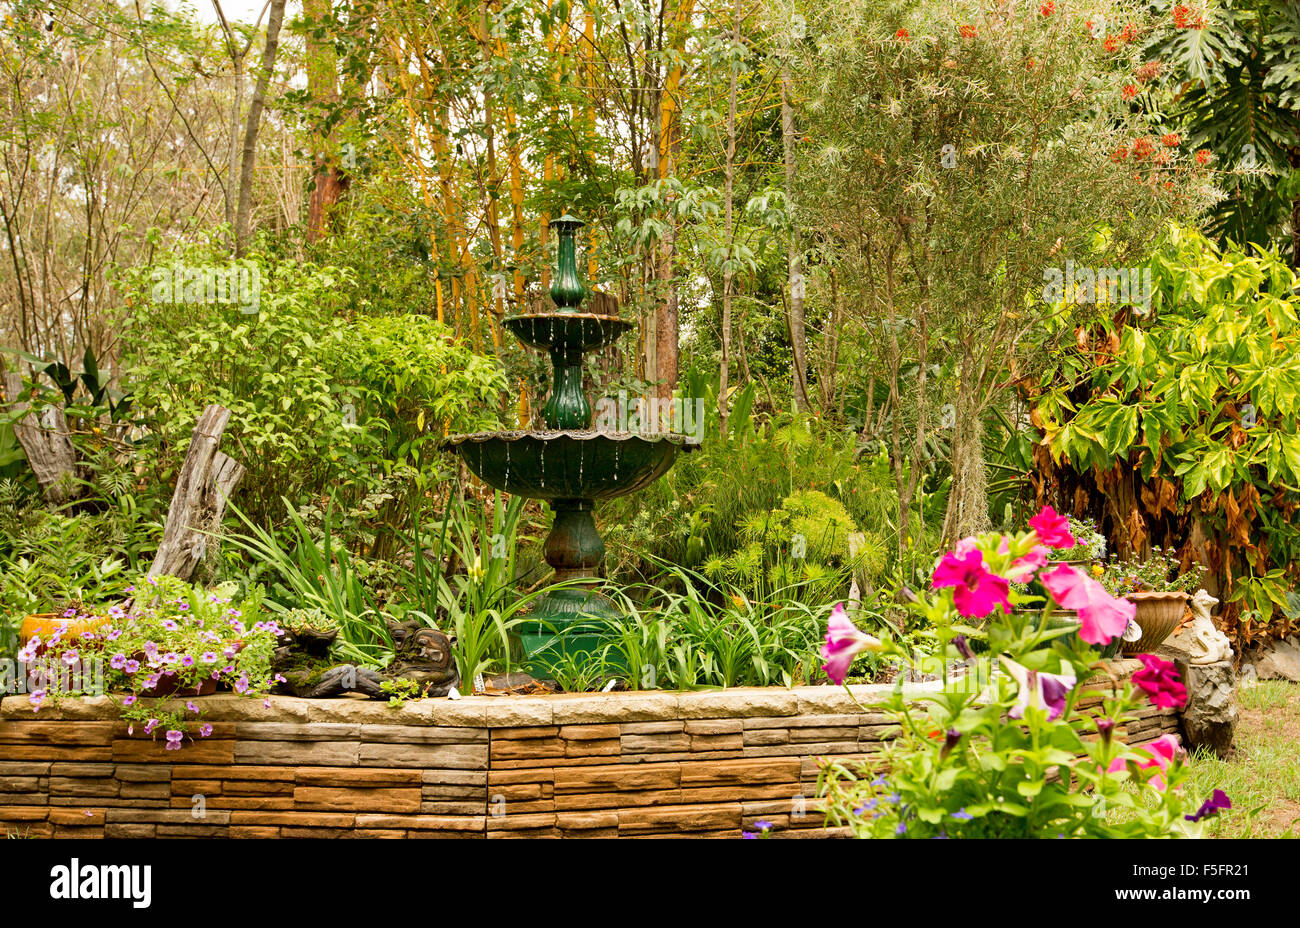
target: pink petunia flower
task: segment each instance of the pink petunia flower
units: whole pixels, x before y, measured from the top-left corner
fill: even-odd
[[[1045,506],[1040,512],[1029,520],[1029,524],[1042,543],[1050,548],[1065,549],[1073,548],[1077,543],[1070,531],[1068,521],[1065,517],[1057,514],[1051,506]]]
[[[166,750],[179,750],[182,746],[183,733],[177,730],[168,730],[166,733]]]
[[[828,629],[820,655],[826,662],[822,668],[837,685],[842,685],[847,676],[849,668],[857,654],[865,650],[880,651],[884,645],[879,639],[858,630],[847,616],[842,603],[835,606],[828,622]]]
[[[1143,668],[1135,672],[1132,677],[1134,684],[1144,691],[1152,703],[1159,709],[1181,708],[1186,704],[1188,695],[1173,662],[1150,654],[1138,654],[1137,659],[1143,663]]]
[[[1077,611],[1081,622],[1079,637],[1089,644],[1104,645],[1122,635],[1135,614],[1136,608],[1132,602],[1112,597],[1098,582],[1069,566],[1062,564],[1051,571],[1040,574],[1039,579],[1060,607]]]
[[[955,604],[961,615],[969,617],[984,617],[999,606],[1005,614],[1010,612],[1008,579],[990,572],[984,564],[982,551],[972,548],[962,553],[952,551],[945,554],[933,574],[931,583],[934,589],[953,587]]]
[[[1029,552],[1013,561],[1012,566],[1007,572],[1007,580],[1014,582],[1028,582],[1038,570],[1045,566],[1048,562],[1049,549],[1043,545],[1035,545]],[[1009,546],[1005,538],[999,548],[999,553],[1006,555],[1009,551]]]
[[[1149,769],[1157,766],[1162,773],[1167,770],[1183,750],[1176,737],[1170,733],[1145,745],[1140,746],[1137,750],[1151,753],[1151,759],[1138,765],[1143,769]],[[1156,774],[1150,781],[1156,789],[1163,790],[1166,784],[1164,778],[1161,774]]]
[[[200,736],[205,738],[211,736],[213,729],[213,725],[204,723],[200,728]]]

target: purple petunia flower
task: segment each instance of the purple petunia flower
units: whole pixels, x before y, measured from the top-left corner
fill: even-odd
[[[132,674],[139,670],[140,664],[138,660],[134,659],[128,659],[124,664],[124,669],[128,674]]]
[[[1224,811],[1232,808],[1232,804],[1228,796],[1221,789],[1214,789],[1211,798],[1203,803],[1196,813],[1184,817],[1191,822],[1197,822],[1204,818],[1216,815],[1219,811]]]
[[[201,737],[207,738],[212,734],[213,728],[212,724],[204,724],[199,729]]]
[[[166,750],[179,750],[182,746],[183,733],[177,730],[168,730],[166,734]]]
[[[110,668],[118,670],[124,669],[127,659],[123,653],[119,652],[114,654],[110,660]]]
[[[134,704],[137,700],[137,696],[134,694],[129,694],[124,697],[123,704],[128,707]]]
[[[957,812],[952,814],[953,818],[958,820],[965,821],[971,820],[974,817],[963,807]]]

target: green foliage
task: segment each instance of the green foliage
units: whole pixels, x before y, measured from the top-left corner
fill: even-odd
[[[365,449],[367,434],[349,421],[348,410],[355,393],[337,377],[347,346],[347,328],[337,316],[336,288],[344,275],[334,268],[249,257],[230,264],[198,249],[179,257],[173,266],[145,268],[129,278],[136,284],[135,309],[129,321],[124,360],[134,382],[137,407],[156,439],[145,459],[163,480],[177,470],[197,418],[206,404],[217,403],[232,410],[224,441],[247,470],[240,487],[244,508],[260,522],[269,521],[284,496],[296,499],[319,493],[342,474],[357,472],[356,459]],[[259,311],[246,314],[239,306],[210,302],[172,304],[157,298],[153,281],[212,266],[238,269],[260,283]]]
[[[1171,122],[1185,132],[1188,146],[1210,152],[1226,195],[1212,210],[1208,229],[1225,240],[1263,244],[1278,241],[1291,246],[1282,232],[1300,192],[1294,152],[1300,147],[1300,8],[1290,0],[1224,0],[1205,12],[1200,28],[1180,27],[1170,15],[1153,35],[1143,53],[1150,60],[1163,63],[1154,85],[1168,89],[1173,101],[1167,112]]]
[[[121,597],[131,575],[145,567],[145,556],[155,545],[159,526],[150,521],[148,512],[137,508],[135,497],[128,491],[99,510],[78,513],[52,512],[39,506],[18,483],[0,479],[0,654],[12,653],[19,624],[25,615],[62,610],[73,604],[92,609]]]
[[[348,381],[357,383],[359,407],[371,417],[368,427],[387,432],[386,456],[399,461],[421,461],[421,448],[432,437],[441,437],[444,428],[455,432],[484,430],[499,425],[494,407],[507,382],[499,365],[489,358],[470,351],[453,340],[451,330],[426,316],[414,315],[357,316],[348,327],[345,371]]]
[[[1154,315],[1118,327],[1115,351],[1072,350],[1063,354],[1042,380],[1036,410],[1054,460],[1080,473],[1108,474],[1115,467],[1130,468],[1145,488],[1138,501],[1142,510],[1121,515],[1142,525],[1168,523],[1177,544],[1187,541],[1193,517],[1207,527],[1213,546],[1210,564],[1220,576],[1229,602],[1258,614],[1264,625],[1285,603],[1286,580],[1300,559],[1300,531],[1289,517],[1300,491],[1300,299],[1295,272],[1274,251],[1219,249],[1199,234],[1173,227],[1165,244],[1151,260]]]
[[[351,556],[334,535],[327,512],[319,540],[285,500],[289,522],[282,536],[256,524],[240,509],[231,504],[230,509],[246,528],[246,532],[227,534],[226,539],[231,545],[252,557],[255,563],[249,577],[268,583],[270,590],[265,604],[271,611],[282,614],[297,614],[297,610],[318,610],[341,630],[334,646],[341,658],[371,664],[380,663],[392,650],[391,639]]]
[[[145,268],[125,278],[135,291],[124,360],[132,373],[137,407],[155,438],[146,462],[164,479],[178,467],[193,425],[205,404],[219,403],[233,412],[225,438],[247,471],[239,489],[245,510],[259,523],[269,523],[278,513],[282,496],[303,503],[341,485],[356,498],[366,494],[401,461],[421,462],[420,448],[430,435],[495,425],[494,403],[505,382],[495,364],[454,342],[445,328],[423,316],[359,317],[349,324],[338,290],[349,283],[349,271],[258,254],[233,262],[220,261],[201,248],[179,255],[173,264]],[[233,267],[256,284],[256,300],[238,306],[209,301],[169,303],[177,290],[157,284],[206,269],[227,271]]]

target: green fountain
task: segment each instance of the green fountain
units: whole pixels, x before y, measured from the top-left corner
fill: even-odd
[[[555,310],[505,317],[504,324],[525,346],[549,353],[553,367],[553,385],[541,413],[545,429],[485,432],[451,436],[443,442],[482,480],[498,490],[549,502],[555,516],[544,546],[544,559],[554,570],[554,581],[568,583],[539,597],[514,634],[528,671],[537,677],[547,677],[557,661],[584,653],[593,654],[608,644],[609,627],[623,615],[615,603],[594,588],[605,548],[593,518],[595,503],[641,490],[666,473],[679,453],[699,448],[699,441],[678,433],[598,430],[592,428],[593,412],[583,390],[583,355],[612,344],[634,326],[615,315],[584,312],[579,309],[587,294],[577,272],[575,232],[585,224],[567,214],[551,224],[558,232],[557,273],[549,291]]]

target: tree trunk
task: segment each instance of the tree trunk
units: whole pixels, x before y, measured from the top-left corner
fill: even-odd
[[[228,496],[244,474],[244,467],[219,451],[217,447],[232,412],[218,405],[209,405],[198,419],[186,457],[177,479],[162,538],[148,576],[168,575],[188,580],[201,563],[215,564],[216,534],[220,526]]]
[[[1293,268],[1300,270],[1300,191],[1293,197],[1291,215],[1292,237],[1292,247],[1291,264]],[[1300,146],[1290,149],[1290,161],[1293,172],[1300,171]]]
[[[331,41],[318,41],[312,33],[330,14],[331,0],[303,0],[303,11],[309,25],[306,36],[306,67],[309,98],[319,106],[332,105],[338,101],[337,64]],[[312,134],[315,151],[315,173],[313,187],[309,200],[306,235],[307,241],[314,242],[326,237],[330,211],[338,201],[345,186],[344,176],[331,153],[331,132],[317,131]]]
[[[988,526],[987,471],[983,446],[983,423],[978,384],[973,383],[972,360],[968,353],[963,362],[952,424],[951,465],[952,477],[942,533],[944,543],[950,545],[960,539],[985,530]]]
[[[807,412],[810,407],[807,382],[807,346],[804,305],[805,287],[798,233],[798,223],[794,212],[795,160],[794,116],[791,101],[791,81],[788,66],[781,69],[781,104],[785,191],[787,206],[791,219],[788,243],[788,279],[790,295],[788,323],[792,347],[792,374],[794,402],[797,412]]]
[[[732,317],[732,297],[734,277],[733,253],[735,232],[734,215],[734,186],[736,139],[737,86],[737,64],[731,63],[730,68],[726,130],[726,149],[724,195],[725,223],[725,261],[723,271],[723,303],[721,337],[721,358],[718,400],[721,434],[727,435],[728,401],[728,370],[730,361]],[[733,18],[732,41],[739,45],[739,0],[733,0],[732,12]]]
[[[240,172],[238,198],[235,227],[235,246],[236,256],[242,256],[247,243],[251,214],[251,201],[256,159],[256,144],[270,78],[274,68],[278,49],[278,38],[284,15],[287,0],[271,0],[270,15],[262,64],[248,112],[245,128]]]
[[[22,375],[16,372],[8,372],[3,375],[0,403],[17,412],[28,410],[27,415],[15,422],[13,429],[48,503],[58,505],[80,496],[77,478],[77,460],[62,409],[55,406],[48,406],[40,416],[32,409],[30,403],[22,399]]]

